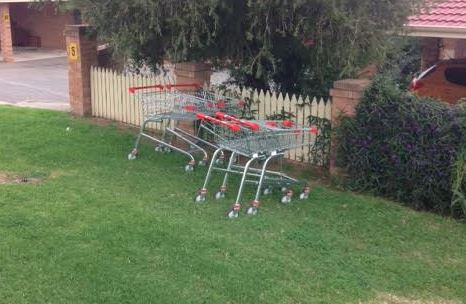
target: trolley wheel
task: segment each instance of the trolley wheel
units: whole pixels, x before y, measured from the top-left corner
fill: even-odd
[[[206,198],[205,194],[201,193],[199,193],[195,196],[194,201],[196,203],[201,203],[205,202]]]
[[[287,204],[291,203],[292,198],[290,198],[292,197],[288,195],[284,195],[281,199],[280,201],[282,202],[280,203]]]
[[[163,146],[159,145],[156,145],[154,148],[155,151],[158,152],[162,152],[163,150]]]
[[[230,209],[227,213],[227,218],[231,219],[235,219],[238,218],[239,214],[239,212],[233,209]]]
[[[225,198],[225,192],[219,191],[217,193],[216,191],[215,198],[215,199],[219,200]]]
[[[192,172],[194,170],[194,166],[190,164],[187,164],[184,169],[185,169],[185,172]]]
[[[223,165],[224,164],[224,160],[219,158],[217,158],[214,163],[216,164],[214,165]]]
[[[309,186],[305,186],[299,196],[300,201],[301,200],[304,200],[309,198],[310,188]]]
[[[165,145],[162,149],[163,152],[168,153],[172,152],[172,149],[166,146]]]
[[[252,206],[248,208],[246,212],[247,215],[253,216],[257,215],[258,211],[258,208]]]
[[[200,160],[198,163],[199,166],[206,166],[207,161],[205,160]]]
[[[281,192],[285,193],[286,192],[288,191],[288,188],[284,186],[282,187],[281,188]]]
[[[273,190],[272,189],[271,187],[266,187],[263,191],[263,195],[267,195],[271,194]]]
[[[128,156],[128,160],[135,160],[137,157],[138,152],[137,149],[133,149],[128,155],[127,158]]]

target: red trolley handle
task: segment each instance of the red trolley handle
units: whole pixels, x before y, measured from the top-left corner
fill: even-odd
[[[129,87],[128,91],[129,91],[130,94],[134,94],[137,90],[152,89],[158,89],[162,90],[166,89],[169,90],[172,88],[179,88],[192,87],[196,89],[200,89],[202,86],[198,83],[191,83],[189,84],[178,84],[158,85],[143,86],[135,87]]]
[[[197,113],[196,116],[196,118],[201,120],[213,123],[227,128],[234,132],[238,132],[242,129],[241,128],[239,125],[223,121],[207,115],[203,113]]]
[[[222,112],[216,112],[215,115],[218,119],[224,120],[228,120],[239,124],[250,129],[255,132],[258,131],[259,131],[260,127],[258,124],[248,121],[246,121],[224,113]]]
[[[282,122],[282,126],[286,128],[291,128],[296,124],[291,120],[285,120]]]

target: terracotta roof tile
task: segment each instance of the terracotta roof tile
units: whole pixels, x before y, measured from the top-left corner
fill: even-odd
[[[413,27],[427,27],[466,28],[466,0],[446,0],[439,3],[437,3],[431,8],[427,10],[422,11],[419,15],[412,16],[408,18],[408,26]]]

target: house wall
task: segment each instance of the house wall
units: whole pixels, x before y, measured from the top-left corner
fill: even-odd
[[[29,45],[35,44],[34,39],[28,38],[26,36],[34,36],[40,38],[40,46],[45,48],[66,49],[65,38],[63,34],[66,24],[73,24],[73,18],[71,14],[66,14],[58,13],[55,7],[51,5],[42,10],[37,10],[29,7],[28,3],[11,3],[10,8],[14,39],[14,43],[17,45],[24,45],[27,41]]]
[[[446,60],[456,58],[456,51],[457,39],[442,38],[441,43],[439,58],[442,60]]]
[[[421,65],[422,71],[431,66],[440,60],[443,60],[457,58],[466,58],[466,39],[439,38],[433,38],[427,37],[422,39],[422,55]]]
[[[459,39],[457,42],[455,53],[456,58],[466,58],[466,39]]]
[[[439,59],[439,49],[440,39],[438,38],[432,38],[428,37],[430,38],[423,38],[422,43],[422,51],[421,66],[421,70],[424,70],[430,66],[431,66],[436,63]]]

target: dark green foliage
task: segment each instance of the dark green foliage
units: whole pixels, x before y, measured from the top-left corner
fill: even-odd
[[[331,139],[332,128],[331,127],[331,121],[325,118],[320,117],[311,115],[308,118],[309,126],[315,126],[319,131],[316,137],[315,142],[310,148],[309,154],[310,158],[310,161],[312,165],[322,166],[328,169],[329,162]]]
[[[404,202],[414,208],[431,210],[444,214],[451,211],[452,200],[455,164],[466,141],[466,115],[464,110],[459,107],[452,107],[436,101],[420,98],[404,93],[397,88],[393,81],[380,76],[366,92],[357,110],[355,119],[344,118],[338,132],[338,154],[340,165],[346,167],[350,176],[350,184],[354,189],[369,191]]]
[[[451,206],[453,214],[466,214],[466,145],[462,151],[459,155],[454,167],[452,175],[453,182],[452,185],[452,194],[453,196]]]
[[[415,75],[420,72],[422,54],[421,53],[422,48],[420,38],[414,37],[405,37],[397,36],[390,39],[383,64],[380,67],[380,73],[388,75],[395,80],[401,89],[406,89],[409,85]]]
[[[246,0],[158,0],[136,1],[71,0],[63,3],[67,7],[80,10],[85,21],[95,27],[101,39],[111,44],[118,55],[135,60],[137,65],[146,64],[156,68],[166,59],[174,61],[208,60],[219,66],[225,66],[233,69],[236,82],[244,86],[282,91],[317,96],[326,96],[334,80],[344,77],[352,77],[362,67],[369,63],[380,62],[384,59],[391,34],[399,31],[408,16],[416,12],[425,1],[421,0],[292,0],[276,0],[252,1]]]

